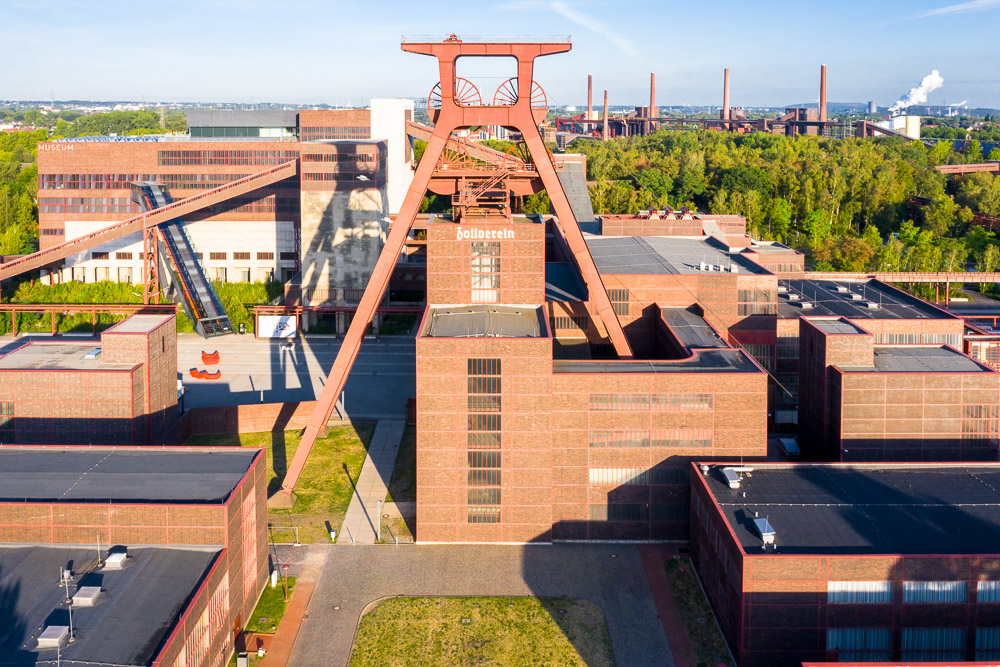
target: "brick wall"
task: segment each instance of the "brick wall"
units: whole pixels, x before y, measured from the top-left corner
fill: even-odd
[[[448,222],[436,222],[428,225],[427,268],[427,303],[432,304],[465,304],[478,302],[472,295],[472,256],[474,243],[485,242],[498,243],[500,248],[500,292],[494,303],[511,304],[544,304],[545,267],[544,263],[545,225],[526,222],[515,222],[504,224],[467,222],[460,225]],[[484,234],[483,238],[477,238],[477,233]],[[460,232],[464,240],[458,240]]]
[[[266,404],[253,404],[226,406],[189,408],[180,419],[178,427],[178,442],[182,444],[193,436],[282,431],[300,429],[305,427],[315,407],[315,401]]]
[[[452,339],[422,337],[417,339],[417,522],[417,539],[423,542],[512,542],[549,541],[552,524],[552,412],[551,339],[472,338]],[[501,360],[501,448],[497,450],[469,449],[468,359],[495,358]],[[497,523],[469,523],[469,451],[499,451],[501,488],[500,519]]]

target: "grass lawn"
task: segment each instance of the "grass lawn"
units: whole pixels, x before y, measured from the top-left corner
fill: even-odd
[[[682,557],[678,559],[669,559],[665,561],[665,569],[685,631],[691,640],[698,662],[698,667],[715,667],[719,665],[733,665],[724,640],[717,625],[711,608],[696,578],[691,560]]]
[[[272,633],[283,617],[286,610],[287,604],[284,599],[284,592],[281,575],[276,588],[271,588],[269,581],[246,627],[247,631],[266,633]],[[288,596],[290,602],[297,578],[288,576]]]
[[[356,635],[350,662],[351,667],[394,665],[582,665],[614,665],[606,623],[599,607],[587,601],[564,598],[498,597],[446,597],[436,598],[414,597],[397,597],[382,601],[362,617]]]
[[[272,541],[289,543],[295,540],[295,528],[298,527],[298,540],[304,544],[329,541],[327,522],[338,532],[354,491],[375,427],[375,423],[360,423],[332,428],[327,438],[317,439],[306,465],[295,489],[296,501],[291,509],[267,509]],[[268,495],[279,491],[286,470],[287,462],[293,457],[300,440],[299,431],[286,431],[216,436],[195,436],[188,443],[193,446],[236,446],[261,447],[266,450],[268,474]]]

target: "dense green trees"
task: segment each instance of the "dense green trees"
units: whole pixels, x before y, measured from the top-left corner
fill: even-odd
[[[0,133],[0,254],[22,254],[37,250],[37,167],[35,163],[38,141],[45,140],[47,133],[44,129],[31,132],[14,132]]]
[[[660,131],[648,136],[603,142],[577,141],[567,150],[586,153],[594,210],[599,213],[634,213],[651,205],[691,206],[704,211],[745,215],[753,237],[784,242],[805,251],[817,268],[856,271],[869,269],[962,270],[968,265],[1000,259],[994,236],[970,225],[974,211],[1000,216],[1000,178],[984,172],[949,183],[948,177],[934,169],[935,165],[981,161],[979,148],[969,145],[964,153],[955,152],[950,141],[942,141],[927,149],[922,143],[891,139],[830,139],[752,134],[744,135],[705,131],[677,132]],[[911,204],[914,197],[930,200],[925,206]]]

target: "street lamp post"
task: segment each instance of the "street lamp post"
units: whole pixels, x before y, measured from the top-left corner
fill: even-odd
[[[381,542],[381,522],[382,514],[381,510],[382,504],[382,500],[378,500],[377,503],[377,540]]]
[[[287,564],[282,566],[284,577],[284,583],[283,587],[284,595],[284,600],[287,604],[288,598],[288,578],[287,571],[289,566]]]

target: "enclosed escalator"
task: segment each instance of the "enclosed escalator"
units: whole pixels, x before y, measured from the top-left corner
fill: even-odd
[[[170,260],[167,264],[180,294],[180,300],[188,316],[195,325],[196,331],[206,338],[234,333],[233,327],[213,285],[206,275],[198,254],[185,230],[182,220],[178,218],[157,225],[159,243]],[[171,204],[173,200],[156,183],[148,182],[133,183],[132,198],[147,211]]]

